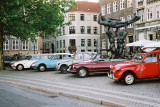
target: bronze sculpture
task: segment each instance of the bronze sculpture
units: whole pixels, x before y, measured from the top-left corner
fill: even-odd
[[[123,21],[120,19],[116,19],[108,17],[102,16],[102,14],[99,14],[98,18],[98,22],[100,25],[104,25],[106,29],[106,31],[105,31],[107,36],[108,36],[110,44],[111,56],[112,59],[117,58],[124,58],[125,54],[124,51],[125,43],[124,41],[128,33],[128,28],[127,28],[129,24],[133,23],[139,20],[140,18],[140,16],[135,15],[137,14],[132,14],[134,15],[130,18],[132,19],[130,19]],[[110,32],[110,28],[116,28],[115,34],[117,37],[117,49],[115,46],[115,39],[113,34],[111,30]],[[125,31],[120,31],[118,34],[118,29],[122,27],[125,27]]]

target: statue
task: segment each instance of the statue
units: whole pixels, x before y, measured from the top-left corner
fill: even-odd
[[[123,50],[124,50],[125,45],[125,41],[124,40],[128,34],[128,29],[126,25],[125,30],[124,32],[120,31],[118,34],[118,28],[116,28],[115,34],[117,37],[117,54],[120,58],[124,58],[125,56],[125,54]]]
[[[124,21],[120,20],[122,19],[118,19],[107,17],[101,15],[103,14],[99,14],[98,18],[98,22],[100,25],[104,25],[106,29],[106,33],[109,39],[110,45],[111,54],[112,54],[111,58],[113,59],[118,57],[123,58],[124,58],[125,55],[124,50],[125,44],[124,40],[126,37],[128,33],[128,28],[127,30],[128,25],[137,21],[140,19],[140,16],[138,16],[134,13],[132,17],[130,17],[132,18]],[[117,37],[117,48],[116,50],[115,44],[115,40],[113,34],[110,30],[110,28],[116,28],[115,34]],[[118,34],[118,29],[122,27],[125,27],[125,31],[124,32],[120,31]]]

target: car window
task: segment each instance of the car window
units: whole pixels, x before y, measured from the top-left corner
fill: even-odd
[[[84,60],[89,60],[93,57],[92,56],[88,54],[84,54]]]
[[[46,56],[42,56],[41,55],[40,60],[48,59],[48,57]]]
[[[160,53],[158,53],[158,59],[160,63]]]
[[[157,62],[157,60],[156,53],[154,53],[149,55],[145,58],[145,62],[148,63]]]
[[[77,60],[83,60],[83,55],[82,54],[78,54],[76,55],[75,55],[74,59]]]
[[[29,60],[39,60],[40,58],[40,56],[31,56],[33,57]]]

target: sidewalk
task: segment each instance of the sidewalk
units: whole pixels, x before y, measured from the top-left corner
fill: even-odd
[[[44,80],[37,78],[24,77],[7,75],[1,74],[0,77],[0,82],[14,85],[22,87],[31,88],[29,89],[37,90],[49,93],[53,93],[53,94],[65,96],[74,98],[82,100],[89,101],[100,104],[109,106],[118,107],[122,106],[123,107],[125,106],[130,107],[160,107],[160,98],[149,97],[144,95],[145,96],[140,95],[123,92],[118,91],[120,92],[109,90],[105,90],[100,87],[95,88],[87,86],[83,86],[72,84],[64,83],[50,80],[46,78],[45,80]]]

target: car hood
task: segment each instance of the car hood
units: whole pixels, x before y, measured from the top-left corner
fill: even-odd
[[[115,67],[125,68],[128,67],[132,66],[136,66],[141,63],[137,63],[129,61],[124,61],[126,62],[123,62],[119,64],[115,65]]]

